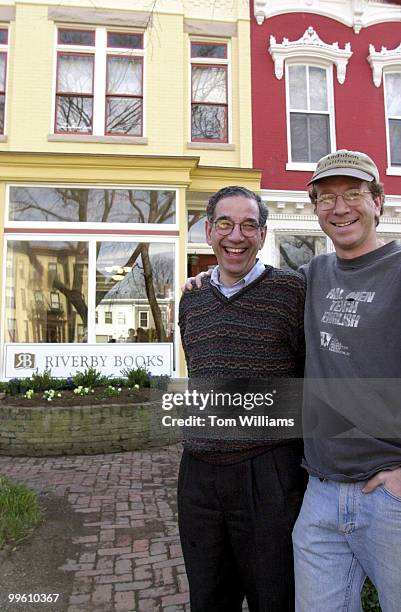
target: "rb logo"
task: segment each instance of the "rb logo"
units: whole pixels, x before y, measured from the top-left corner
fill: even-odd
[[[16,369],[25,368],[34,369],[35,367],[35,354],[31,353],[19,353],[14,355],[14,366]]]

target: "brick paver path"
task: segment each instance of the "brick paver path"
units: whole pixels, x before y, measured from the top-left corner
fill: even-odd
[[[61,568],[74,573],[74,590],[69,603],[68,612],[117,612],[121,611],[142,612],[170,612],[189,611],[188,586],[180,548],[176,518],[176,484],[181,447],[175,446],[158,450],[131,452],[104,455],[43,458],[18,458],[0,457],[0,473],[25,483],[39,492],[46,490],[66,498],[76,511],[85,515],[84,526],[92,535],[81,534],[73,540],[80,546],[80,554]]]

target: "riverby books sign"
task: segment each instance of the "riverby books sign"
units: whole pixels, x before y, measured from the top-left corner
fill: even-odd
[[[142,367],[154,375],[172,375],[173,363],[173,343],[139,343],[81,344],[16,344],[5,344],[4,359],[6,379],[28,377],[34,372],[41,373],[50,369],[52,376],[62,378],[73,375],[78,371],[83,371],[89,368],[93,368],[105,375],[118,377],[122,375],[122,370]]]

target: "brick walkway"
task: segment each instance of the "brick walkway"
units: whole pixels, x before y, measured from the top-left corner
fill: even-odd
[[[59,569],[74,572],[74,590],[69,603],[68,612],[117,612],[121,611],[142,612],[170,612],[189,611],[188,586],[179,541],[176,519],[176,482],[181,448],[177,446],[157,450],[103,455],[48,458],[18,458],[0,457],[0,473],[26,483],[37,491],[48,491],[60,496],[65,496],[76,512],[85,515],[84,525],[93,535],[82,534],[74,540],[80,547],[80,554]]]

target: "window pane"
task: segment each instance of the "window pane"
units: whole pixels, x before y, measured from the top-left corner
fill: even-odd
[[[216,58],[223,59],[227,58],[227,46],[220,44],[211,44],[195,43],[191,43],[191,57],[197,57]]]
[[[192,139],[197,140],[201,139],[227,141],[227,111],[226,107],[209,105],[192,105]]]
[[[108,38],[108,47],[117,48],[128,48],[132,49],[137,48],[143,48],[143,34],[132,34],[113,32],[108,32],[107,36]]]
[[[5,107],[5,96],[4,94],[0,94],[0,133],[3,134],[4,132],[4,125]]]
[[[0,44],[8,44],[8,30],[6,29],[0,29]]]
[[[34,187],[12,186],[9,193],[9,220],[14,221],[80,222],[128,223],[175,223],[175,191],[150,190],[110,189],[92,189],[60,187]]]
[[[206,212],[200,211],[188,211],[188,242],[195,243],[206,243],[205,232],[205,228]]]
[[[78,324],[87,327],[88,246],[86,242],[38,241],[13,241],[8,241],[7,252],[7,261],[11,264],[13,271],[13,281],[16,306],[15,311],[6,308],[6,319],[16,315],[18,321],[28,321],[23,337],[18,338],[18,329],[13,338],[6,328],[6,341],[39,342],[76,342],[78,338]],[[57,265],[58,274],[52,278],[46,272],[50,263]],[[27,272],[26,280],[16,273],[22,265]],[[56,309],[55,296],[58,295],[58,306]],[[21,297],[23,289],[25,294],[24,303]]]
[[[57,91],[69,93],[92,93],[93,77],[93,56],[71,55],[59,54],[58,61],[58,68]]]
[[[326,238],[322,236],[294,235],[286,234],[276,234],[276,246],[279,256],[279,268],[289,270],[297,270],[302,265],[307,263],[316,255],[326,252]]]
[[[95,31],[82,31],[76,30],[60,29],[58,32],[58,40],[59,44],[85,45],[90,46],[95,46]]]
[[[107,93],[112,94],[121,94],[142,95],[142,59],[138,58],[132,58],[112,56],[108,56],[107,61]]]
[[[329,115],[309,115],[309,122],[310,144],[310,162],[317,162],[322,157],[326,155],[330,152],[329,118]]]
[[[57,104],[56,127],[57,131],[70,131],[84,133],[91,132],[92,124],[93,102],[92,98],[72,96],[57,96]]]
[[[306,76],[306,66],[302,65],[292,65],[288,67],[289,81],[289,89],[290,109],[307,110],[307,99]]]
[[[1,92],[5,92],[5,88],[6,70],[6,64],[7,54],[5,53],[0,53],[0,90]]]
[[[391,73],[385,75],[386,106],[388,116],[401,116],[401,73]]]
[[[329,115],[309,115],[305,113],[291,113],[290,118],[291,146],[291,158],[293,162],[316,162],[323,156],[330,152]]]
[[[389,122],[390,144],[390,149],[391,165],[401,165],[401,120],[397,120],[391,119]]]
[[[106,112],[107,116],[106,133],[112,133],[136,135],[141,135],[142,131],[142,99],[123,98],[113,97],[111,98],[107,98],[107,105]]]
[[[174,244],[123,242],[100,242],[98,246],[98,252],[96,268],[96,305],[99,323],[96,324],[96,338],[98,342],[107,341],[112,333],[113,341],[120,342],[134,341],[147,342],[172,341],[174,326]],[[115,327],[110,329],[110,324],[105,327],[105,314],[115,322]],[[147,314],[149,329],[145,330],[141,325],[146,317],[139,312]],[[125,316],[125,324],[116,324],[117,316]]]
[[[315,67],[309,67],[309,83],[310,105],[310,110],[328,110],[327,91],[326,70]]]
[[[192,66],[192,100],[198,102],[222,103],[226,103],[226,71],[225,67]]]

